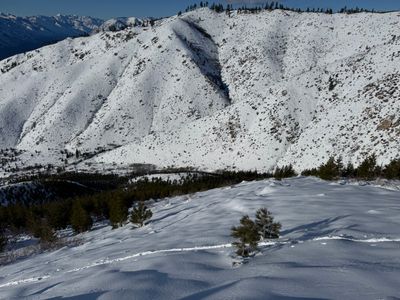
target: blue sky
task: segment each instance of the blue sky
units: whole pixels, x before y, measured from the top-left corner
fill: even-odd
[[[86,15],[105,19],[118,16],[136,16],[140,17],[149,16],[154,16],[159,17],[172,15],[180,10],[184,10],[186,6],[201,1],[183,0],[0,0],[0,12],[9,13],[25,16],[26,15],[54,15],[58,13],[65,14],[69,14]],[[345,6],[352,7],[356,6],[379,10],[400,10],[400,0],[298,0],[282,0],[281,2],[285,5],[296,7],[330,7],[336,9]],[[234,0],[230,1],[247,3],[264,1],[250,0],[244,1]],[[229,0],[214,1],[226,4]]]

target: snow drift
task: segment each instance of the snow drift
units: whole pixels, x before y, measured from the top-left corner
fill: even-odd
[[[281,181],[269,180],[257,182],[245,182],[236,186],[158,201],[150,205],[154,215],[150,224],[140,229],[132,230],[132,223],[113,231],[107,224],[99,224],[93,231],[81,235],[83,243],[75,247],[64,247],[56,251],[41,254],[0,268],[0,299],[7,299],[245,299],[395,299],[399,297],[398,279],[400,274],[400,263],[398,254],[400,241],[398,213],[400,209],[399,192],[370,186],[349,185],[325,182],[314,178],[298,178]],[[264,206],[268,207],[279,222],[283,225],[281,239],[260,244],[260,253],[246,264],[239,267],[233,267],[230,231],[231,226],[237,225],[241,216],[248,213],[252,218],[256,210]]]

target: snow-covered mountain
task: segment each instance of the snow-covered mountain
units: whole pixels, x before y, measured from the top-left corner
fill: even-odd
[[[118,31],[133,27],[139,26],[143,26],[152,19],[141,19],[134,17],[121,17],[119,18],[114,18],[106,21],[100,26],[96,29],[95,28],[95,32],[106,31]]]
[[[60,41],[68,37],[74,37],[87,35],[102,25],[105,21],[98,19],[89,17],[71,16],[58,15],[53,17],[43,16],[19,17],[9,14],[0,13],[0,60],[15,54],[35,49],[48,44]]]
[[[398,299],[400,270],[399,249],[400,241],[398,213],[400,209],[399,192],[370,186],[342,185],[313,178],[297,178],[283,181],[270,180],[255,182],[246,182],[235,186],[148,203],[154,213],[149,225],[132,231],[132,224],[113,230],[106,224],[97,224],[93,230],[76,237],[82,242],[74,247],[68,246],[16,261],[0,268],[0,299],[9,299],[240,299]],[[247,214],[253,219],[256,209],[267,206],[277,221],[282,223],[282,235],[280,239],[261,243],[259,253],[246,264],[232,268],[233,256],[230,233],[231,226],[237,225],[242,215]],[[35,240],[25,238],[17,243],[14,250],[21,255],[32,253]]]
[[[205,169],[227,168],[268,170],[277,165],[294,164],[297,169],[313,167],[327,160],[330,155],[339,155],[356,163],[374,151],[382,163],[399,156],[400,148],[400,13],[374,14],[370,13],[344,14],[297,13],[277,10],[251,14],[218,14],[208,9],[200,9],[183,15],[156,21],[153,26],[129,28],[118,32],[101,32],[93,36],[66,40],[23,55],[18,55],[0,62],[0,148],[15,148],[20,152],[3,167],[24,167],[38,163],[62,165],[75,162],[75,158],[66,158],[66,152],[75,154],[77,149],[86,159],[73,167],[79,169],[96,169],[124,167],[139,163],[153,164],[159,166],[193,166]]]

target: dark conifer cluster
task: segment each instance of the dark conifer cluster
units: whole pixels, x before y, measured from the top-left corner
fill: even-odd
[[[400,159],[393,160],[385,166],[378,166],[376,156],[373,154],[363,160],[361,164],[356,169],[350,161],[347,165],[343,164],[341,156],[338,158],[330,157],[326,163],[322,164],[317,168],[309,169],[302,172],[302,175],[307,176],[316,176],[326,180],[332,180],[342,178],[352,178],[364,180],[373,180],[377,178],[394,179],[400,179]]]
[[[293,166],[292,165],[288,165],[290,166],[277,167],[273,175],[274,178],[280,180],[284,178],[287,178],[297,176],[297,174],[293,168]]]

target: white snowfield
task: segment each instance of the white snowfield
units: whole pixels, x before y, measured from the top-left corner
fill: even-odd
[[[400,140],[400,13],[372,14],[335,14],[299,13],[276,10],[252,14],[218,14],[208,9],[200,9],[193,12],[157,21],[153,27],[137,27],[113,33],[103,32],[87,38],[69,39],[41,49],[0,62],[0,149],[14,147],[25,152],[7,167],[24,167],[38,163],[43,164],[68,165],[74,162],[74,157],[67,160],[60,150],[79,151],[93,157],[73,167],[82,170],[115,169],[137,163],[153,164],[159,167],[196,167],[207,170],[227,168],[269,170],[277,165],[293,164],[297,170],[316,166],[327,160],[330,155],[340,155],[356,164],[370,154],[375,152],[381,164],[399,156]]]
[[[244,182],[239,185],[155,202],[150,206],[154,214],[150,224],[141,229],[132,230],[131,223],[114,231],[107,225],[97,227],[91,232],[82,234],[83,244],[73,248],[66,247],[53,252],[44,253],[0,268],[0,299],[275,299],[398,299],[400,295],[399,283],[400,273],[400,192],[371,186],[344,185],[326,182],[313,178],[297,178],[282,181],[268,180],[256,182]],[[233,267],[233,250],[231,246],[230,227],[238,224],[241,215],[248,214],[253,217],[256,209],[264,206],[269,208],[277,220],[283,224],[281,239],[261,243],[259,253],[246,264]]]

